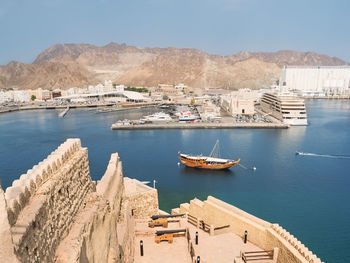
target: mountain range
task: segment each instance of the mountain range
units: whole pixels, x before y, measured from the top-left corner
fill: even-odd
[[[72,87],[85,87],[109,79],[116,83],[131,86],[141,86],[148,87],[155,86],[160,83],[171,84],[183,83],[192,87],[209,87],[233,89],[244,88],[250,88],[255,89],[269,86],[278,79],[283,65],[296,65],[325,66],[348,65],[348,63],[336,57],[331,57],[311,52],[304,52],[285,50],[274,52],[240,52],[230,56],[213,55],[193,48],[140,48],[112,42],[102,47],[89,44],[56,44],[40,53],[31,65],[13,61],[4,66],[0,66],[0,88],[5,89],[13,88],[24,89],[33,89],[40,88],[52,90],[57,88],[66,89]]]

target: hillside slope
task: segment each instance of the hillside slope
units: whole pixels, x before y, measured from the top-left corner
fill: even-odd
[[[33,64],[25,64],[17,62],[11,62],[5,66],[0,66],[0,88],[34,89],[39,87],[44,89],[67,88],[75,86],[82,87],[109,79],[114,82],[137,86],[154,86],[161,82],[170,84],[181,83],[194,87],[213,87],[234,89],[243,88],[259,88],[268,86],[279,77],[282,65],[343,65],[347,63],[341,59],[311,52],[303,52],[284,50],[276,52],[242,52],[228,56],[212,55],[196,49],[158,48],[139,48],[123,44],[111,43],[101,47],[88,44],[56,44],[40,53]]]

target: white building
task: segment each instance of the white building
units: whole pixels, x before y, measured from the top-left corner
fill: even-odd
[[[110,92],[115,90],[113,86],[113,84],[111,80],[105,80],[104,89],[103,87],[103,92]]]
[[[306,110],[304,100],[299,98],[295,94],[288,92],[275,92],[273,93],[265,93],[261,99],[261,107],[262,111],[266,113],[266,115],[270,115],[283,122],[290,125],[308,125]]]
[[[3,103],[10,102],[12,100],[11,97],[12,96],[9,96],[8,92],[6,92],[0,91],[0,104]]]
[[[174,86],[175,89],[183,90],[188,87],[184,84],[182,83],[180,83]]]
[[[29,96],[25,90],[10,90],[12,91],[2,92],[0,94],[0,103],[13,101],[16,102],[28,102],[30,101],[30,97]]]
[[[105,84],[104,85],[100,83],[95,86],[92,85],[88,86],[88,91],[90,94],[101,93],[106,93],[115,91],[116,89],[114,88],[111,80],[105,80]]]
[[[284,66],[282,70],[280,81],[280,86],[286,86],[290,89],[296,91],[301,95],[306,94],[323,95],[337,95],[348,94],[350,90],[350,66]]]
[[[123,85],[116,85],[114,90],[118,92],[123,92],[125,88],[125,86]]]
[[[238,115],[242,114],[253,115],[255,112],[254,106],[254,102],[257,98],[257,92],[249,89],[239,89],[241,90],[231,92],[230,94],[226,94],[221,96],[221,105],[225,110],[229,112],[233,115]]]
[[[88,86],[88,92],[91,94],[99,93],[103,93],[104,91],[104,85],[100,83],[98,85],[94,86],[92,85]]]

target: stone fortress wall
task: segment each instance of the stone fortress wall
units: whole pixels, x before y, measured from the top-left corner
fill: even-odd
[[[277,224],[273,224],[258,218],[216,198],[210,196],[203,202],[197,199],[193,199],[188,203],[181,204],[179,208],[172,209],[172,213],[187,213],[202,220],[207,224],[217,226],[230,225],[229,231],[243,237],[245,231],[248,231],[248,240],[264,250],[272,250],[275,248],[279,248],[277,263],[321,263],[321,260],[292,235]]]
[[[133,229],[134,225],[132,211],[137,210],[125,195],[122,164],[117,153],[112,154],[105,175],[96,183],[91,180],[90,175],[87,149],[82,147],[79,139],[69,139],[53,152],[43,161],[36,165],[12,184],[5,192],[0,188],[0,258],[0,262],[133,262]],[[158,211],[158,198],[148,198],[154,196],[154,192],[149,189],[135,195],[142,199],[142,195],[146,196]]]

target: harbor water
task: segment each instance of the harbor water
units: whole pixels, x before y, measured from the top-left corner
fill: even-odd
[[[124,176],[152,182],[155,180],[159,195],[160,208],[167,211],[195,197],[205,199],[208,195],[212,195],[270,222],[280,224],[296,237],[325,262],[334,263],[350,262],[350,190],[350,156],[350,100],[309,100],[306,104],[310,125],[306,127],[293,127],[289,129],[262,129],[130,130],[111,131],[111,124],[123,119],[136,119],[159,110],[153,108],[96,114],[94,110],[70,110],[64,118],[58,118],[59,111],[53,110],[25,111],[0,114],[0,179],[4,189],[22,174],[43,159],[68,138],[80,138],[84,147],[88,147],[92,180],[98,180],[103,175],[108,163],[111,153],[118,152],[123,163]],[[178,164],[178,151],[189,153],[208,154],[218,138],[220,142],[220,152],[223,158],[241,158],[241,166],[237,166],[227,171],[209,171],[186,168]],[[296,151],[310,153],[306,155],[295,155]]]

